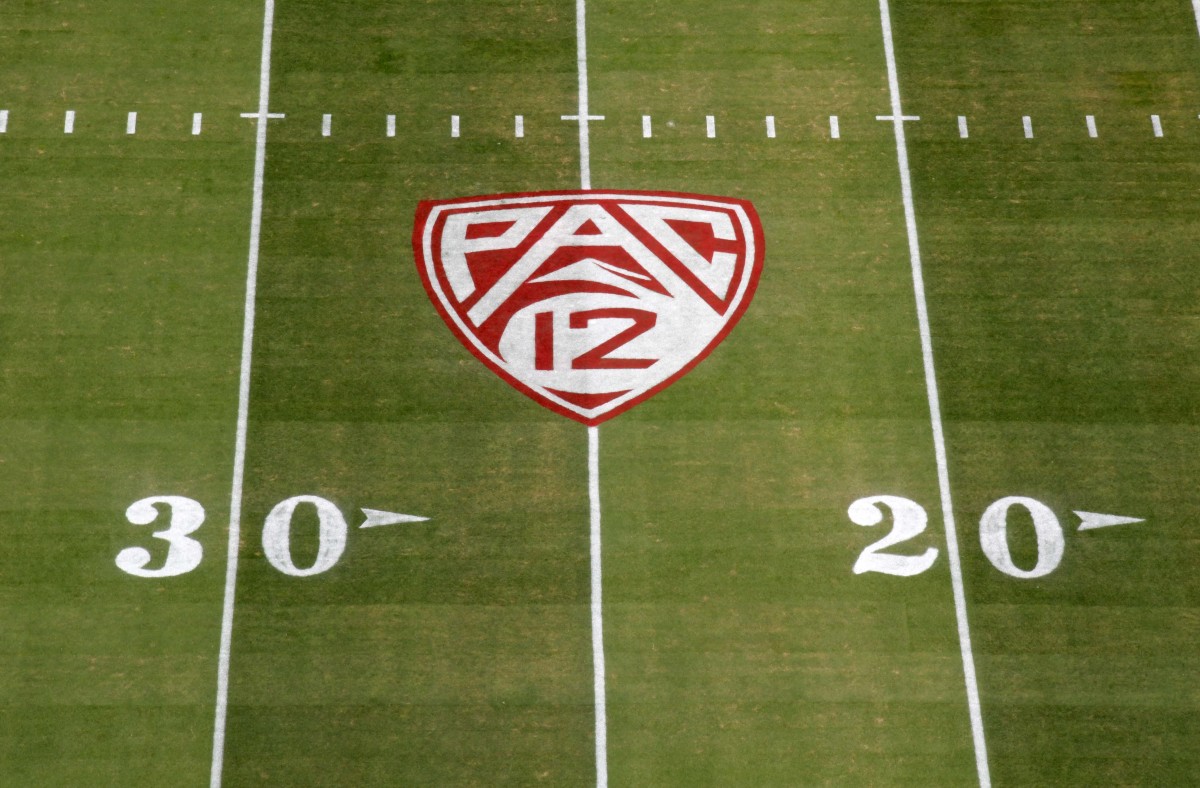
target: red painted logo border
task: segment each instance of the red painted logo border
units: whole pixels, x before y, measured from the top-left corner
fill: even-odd
[[[511,386],[553,412],[588,426],[596,426],[625,412],[668,387],[692,370],[724,340],[741,319],[756,293],[765,257],[765,241],[761,221],[752,203],[745,199],[667,191],[611,190],[597,189],[507,193],[420,201],[416,211],[412,240],[417,270],[427,295],[448,327],[463,346],[485,365]],[[435,263],[426,255],[426,238],[433,229],[429,224],[430,216],[436,208],[477,203],[501,206],[510,199],[515,204],[527,204],[531,201],[559,202],[576,198],[582,201],[623,197],[696,201],[742,208],[753,234],[753,254],[749,262],[745,292],[720,331],[698,354],[672,375],[638,395],[597,416],[588,417],[573,411],[546,397],[517,378],[487,356],[471,337],[458,326],[455,319],[437,294],[428,269]]]

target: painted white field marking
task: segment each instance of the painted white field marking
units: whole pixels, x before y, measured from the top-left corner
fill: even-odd
[[[331,136],[331,132],[332,118],[331,114],[323,114],[322,121],[321,133],[323,137],[327,137]]]
[[[457,115],[451,115],[451,138],[457,138],[460,136],[460,117]]]
[[[1162,138],[1164,135],[1163,128],[1161,122],[1160,116],[1156,114],[1150,115],[1150,118],[1152,127],[1155,138]]]
[[[192,120],[191,134],[194,136],[201,134],[202,124],[202,113],[196,112],[198,113],[193,113]]]
[[[7,131],[8,119],[9,111],[5,109],[6,110],[0,110],[0,133],[6,133]]]
[[[840,125],[838,116],[832,114],[829,118],[830,139],[840,139]]]
[[[126,135],[132,135],[136,134],[137,122],[137,112],[128,112],[127,115]]]
[[[642,134],[643,138],[652,138],[652,119],[650,115],[642,115]]]
[[[607,784],[607,764],[606,681],[603,630],[602,593],[601,512],[599,483],[599,432],[597,426],[588,427],[588,479],[590,518],[591,605],[595,722],[595,753],[598,788],[605,788]]]
[[[1098,138],[1098,132],[1094,115],[1089,115],[1085,117],[1089,138]]]
[[[602,590],[601,515],[599,491],[599,428],[591,425],[588,429],[588,480],[590,523],[591,619],[593,663],[595,766],[597,788],[608,788],[607,745],[606,683],[603,629]],[[586,0],[576,0],[576,21],[578,88],[577,116],[562,116],[579,122],[580,175],[581,189],[591,190],[589,120],[603,120],[603,116],[589,115],[586,34]],[[647,115],[643,127],[649,128]]]
[[[362,529],[395,524],[427,522],[430,518],[367,508],[361,509],[366,518],[358,528]]]
[[[1031,139],[1034,137],[1032,125],[1032,121],[1030,116],[1023,116],[1022,121],[1024,133],[1024,137],[1027,139]]]
[[[395,114],[388,114],[386,117],[386,137],[393,138],[396,134],[396,118]]]
[[[1198,31],[1200,34],[1200,0],[1192,0],[1193,9]]]
[[[525,133],[524,126],[524,115],[516,115],[514,119],[514,134],[515,138],[523,138]]]
[[[905,129],[888,0],[880,0],[879,4],[898,163],[922,352],[927,394],[945,531],[947,554],[952,583],[953,595],[978,777],[981,788],[991,788],[990,776],[979,693],[967,614],[967,608],[953,508],[929,321],[906,144]]]
[[[271,40],[273,29],[274,0],[264,0],[264,15],[260,69],[259,101],[258,105],[254,172],[239,384],[238,411],[233,465],[227,562],[218,664],[217,689],[210,782],[210,788],[220,788],[222,779],[237,568],[241,536],[240,531],[247,435],[257,276],[261,230],[267,129],[269,120],[274,116],[269,110]]]
[[[773,139],[776,137],[775,117],[770,115],[765,117],[766,133],[767,137]]]
[[[969,138],[968,122],[967,117],[959,115],[957,119],[958,123],[958,129],[960,138],[965,139]]]
[[[715,116],[711,115],[706,115],[706,137],[711,139],[716,137],[716,129]]]
[[[153,532],[152,538],[167,542],[167,553],[162,566],[156,569],[145,569],[152,559],[150,551],[142,547],[131,547],[121,550],[115,560],[117,567],[130,575],[146,578],[174,577],[192,571],[201,563],[203,556],[203,545],[189,536],[203,524],[205,517],[203,506],[195,500],[179,496],[161,495],[142,499],[130,505],[125,512],[126,520],[135,525],[150,525],[160,518],[159,504],[167,509],[167,527]]]
[[[1145,522],[1145,518],[1132,517],[1083,511],[1072,512],[1080,518],[1081,522],[1077,530],[1082,531],[1121,525]]]
[[[892,515],[892,528],[885,536],[863,549],[852,570],[856,575],[868,572],[875,572],[897,576],[914,576],[922,573],[933,565],[939,554],[938,548],[929,547],[920,555],[889,553],[885,549],[909,540],[923,533],[927,526],[927,514],[924,508],[912,500],[896,496],[878,495],[858,499],[851,504],[847,513],[852,522],[861,526],[874,526],[883,522],[885,505]]]
[[[75,122],[75,110],[66,110],[64,118],[64,129],[63,127],[64,134],[73,134]]]

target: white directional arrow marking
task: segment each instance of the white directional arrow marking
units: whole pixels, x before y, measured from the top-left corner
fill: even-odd
[[[396,513],[386,511],[363,508],[362,511],[367,519],[358,527],[365,528],[395,524],[423,522],[427,521],[431,518],[412,515]]]
[[[1144,518],[1139,518],[1082,511],[1074,512],[1081,520],[1078,531],[1102,528],[1112,526],[1144,522]]]

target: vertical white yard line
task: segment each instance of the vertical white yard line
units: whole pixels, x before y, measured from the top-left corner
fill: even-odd
[[[969,138],[968,120],[966,116],[958,116],[958,126],[960,138],[965,139]]]
[[[1162,138],[1164,134],[1160,116],[1156,114],[1150,116],[1153,134],[1157,138]]]
[[[256,288],[261,227],[267,128],[269,117],[270,54],[273,25],[274,0],[265,0],[257,120],[255,158],[240,370],[238,409],[233,468],[226,572],[218,664],[217,689],[210,782],[211,788],[217,788],[221,785],[223,768],[234,608],[239,548],[247,433],[251,367],[255,314]]]
[[[830,139],[840,139],[840,124],[838,116],[834,115],[829,117]]]
[[[578,109],[580,164],[580,173],[581,189],[591,190],[589,110],[586,35],[586,0],[576,0],[577,67],[578,77]]]
[[[386,114],[386,136],[390,138],[395,137],[396,131],[396,118],[395,114]]]
[[[6,108],[5,110],[0,110],[0,133],[7,133],[8,118],[9,112]]]
[[[1095,116],[1090,114],[1085,116],[1085,119],[1088,132],[1090,138],[1098,138],[1098,130],[1096,124]]]
[[[322,115],[322,122],[321,133],[323,137],[330,137],[332,128],[332,115],[327,113]]]
[[[460,136],[460,115],[451,115],[451,138],[457,138]]]
[[[514,134],[515,138],[524,138],[524,115],[515,115],[514,122]]]
[[[766,134],[768,138],[772,139],[776,138],[775,116],[771,115],[765,116]]]
[[[191,132],[193,136],[200,135],[202,128],[202,113],[197,112],[193,113],[192,126]]]
[[[127,118],[126,135],[133,135],[136,133],[137,123],[137,112],[127,112]]]
[[[1032,139],[1034,136],[1031,117],[1027,115],[1022,117],[1023,130],[1025,139]]]
[[[711,139],[716,137],[716,131],[715,116],[711,115],[706,115],[706,137]]]
[[[642,134],[643,138],[652,138],[652,117],[649,115],[642,115]]]
[[[1192,4],[1197,26],[1198,33],[1200,33],[1200,0],[1192,0]]]
[[[920,337],[934,447],[957,624],[979,784],[983,788],[990,788],[991,784],[979,694],[967,614],[967,607],[953,510],[945,444],[917,230],[896,61],[888,0],[879,0],[893,122]]]
[[[75,122],[75,116],[76,114],[74,110],[66,110],[64,117],[64,134],[73,134]]]
[[[601,516],[599,481],[599,427],[588,427],[588,479],[590,514],[590,547],[591,603],[595,724],[595,757],[598,788],[605,788],[607,784],[607,756],[606,687],[602,606]]]
[[[595,766],[597,788],[608,788],[607,752],[606,679],[603,632],[601,522],[599,475],[599,429],[595,425],[587,428],[588,442],[588,486],[590,521],[590,605],[593,661]],[[591,120],[588,97],[586,33],[586,0],[576,0],[576,14],[578,93],[577,120],[579,124],[580,175],[581,190],[591,190],[589,121]],[[648,128],[648,122],[644,117],[644,128]]]

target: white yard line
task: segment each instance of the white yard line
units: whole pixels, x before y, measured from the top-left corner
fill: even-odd
[[[233,467],[226,573],[218,664],[217,689],[210,782],[211,788],[219,788],[222,780],[235,594],[239,548],[247,433],[251,366],[255,316],[256,287],[261,229],[267,126],[269,119],[270,54],[273,26],[274,0],[265,0],[261,58],[255,158],[240,370],[238,410]]]
[[[127,118],[126,135],[132,135],[136,134],[137,122],[137,112],[127,112]]]
[[[954,520],[943,428],[915,215],[898,78],[888,0],[879,0],[880,11],[896,147],[923,359],[927,393],[944,524],[948,560],[950,571],[978,778],[981,788],[989,788],[991,784],[979,693],[967,614],[967,608],[956,529]]]
[[[1025,139],[1032,139],[1034,135],[1032,124],[1031,116],[1023,116],[1022,120],[1024,135]]]
[[[1095,117],[1096,116],[1088,114],[1085,118],[1088,133],[1090,138],[1098,138],[1098,132]]]
[[[969,137],[968,120],[966,116],[958,116],[958,123],[959,135],[961,139],[966,139]]]
[[[193,114],[191,134],[194,136],[201,134],[202,126],[202,113],[197,112]]]
[[[1192,0],[1192,4],[1197,26],[1198,33],[1200,33],[1200,0]]]
[[[457,138],[460,136],[460,115],[451,115],[451,138]]]
[[[75,116],[76,114],[74,110],[66,110],[64,117],[64,134],[74,134]]]
[[[0,110],[0,133],[7,133],[7,128],[9,111],[6,109],[4,110]]]
[[[774,139],[776,136],[775,117],[770,115],[765,117],[766,132],[767,138]]]
[[[1150,116],[1153,134],[1157,138],[1162,138],[1164,134],[1160,116],[1156,114]]]
[[[524,137],[525,132],[524,123],[524,115],[515,115],[514,122],[514,136],[519,139]]]
[[[607,787],[607,748],[606,687],[602,607],[601,517],[599,482],[599,427],[588,427],[588,479],[590,514],[590,546],[591,602],[594,694],[595,742],[595,752],[597,783],[598,788]]]
[[[706,137],[711,139],[716,137],[716,129],[715,116],[711,115],[706,115]]]
[[[840,139],[840,124],[838,116],[834,115],[829,117],[830,139]]]
[[[323,137],[330,137],[332,129],[332,115],[327,113],[322,115],[322,122],[321,133]]]
[[[588,442],[588,486],[590,521],[590,568],[591,590],[590,603],[593,661],[595,766],[597,788],[608,788],[607,745],[606,682],[603,630],[602,562],[601,537],[601,513],[599,479],[599,429],[595,425],[587,428]],[[590,116],[588,90],[586,36],[586,0],[576,0],[577,65],[578,69],[578,98],[577,117],[564,116],[564,119],[575,119],[579,125],[580,172],[581,190],[591,190],[589,120],[602,120],[603,116]],[[644,129],[649,130],[648,117],[644,121]]]

